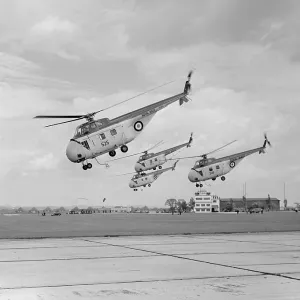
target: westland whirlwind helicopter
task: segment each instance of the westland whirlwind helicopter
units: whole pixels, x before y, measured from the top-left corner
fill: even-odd
[[[138,191],[138,188],[141,187],[147,187],[145,186],[151,187],[151,184],[159,178],[159,176],[166,172],[171,170],[174,171],[177,163],[179,162],[177,160],[172,167],[161,169],[152,172],[146,173],[135,173],[131,179],[129,183],[129,187],[133,189],[134,191]],[[129,174],[134,174],[132,173],[125,173],[127,174],[122,174],[116,176],[121,176]]]
[[[57,123],[45,126],[48,127],[75,121],[86,119],[87,122],[78,126],[66,149],[66,155],[69,160],[74,163],[82,163],[84,170],[91,169],[93,165],[87,160],[93,159],[108,152],[112,158],[116,155],[116,149],[120,148],[121,152],[125,153],[129,150],[127,144],[134,140],[140,134],[143,129],[151,120],[157,112],[165,108],[174,102],[179,101],[180,107],[185,102],[189,101],[188,95],[190,91],[191,87],[190,81],[193,71],[190,71],[186,80],[183,92],[176,95],[127,113],[113,119],[105,118],[94,120],[94,116],[98,113],[130,100],[148,92],[145,92],[104,109],[83,115],[39,115],[34,118],[68,118],[73,120]]]
[[[181,159],[191,158],[198,157],[202,157],[202,159],[196,161],[194,166],[188,174],[188,178],[191,182],[196,183],[196,187],[203,186],[200,182],[211,180],[215,181],[217,177],[221,177],[221,180],[224,181],[225,177],[224,175],[228,173],[234,169],[244,158],[257,152],[260,154],[265,152],[266,147],[268,144],[271,148],[271,144],[267,138],[265,133],[263,146],[245,151],[226,156],[219,158],[207,158],[207,154],[208,155],[220,150],[236,141],[236,140],[222,147],[208,153],[202,155],[180,158],[173,158],[178,160]]]
[[[139,172],[143,172],[151,169],[156,170],[156,168],[162,169],[162,165],[166,163],[167,161],[167,155],[169,155],[185,147],[191,147],[191,144],[193,140],[193,133],[191,133],[190,137],[188,142],[179,145],[160,151],[156,153],[149,153],[149,151],[153,149],[159,145],[162,141],[161,141],[154,146],[147,150],[123,157],[111,160],[106,163],[108,163],[112,161],[118,160],[142,154],[139,158],[134,167],[135,171],[139,173]]]

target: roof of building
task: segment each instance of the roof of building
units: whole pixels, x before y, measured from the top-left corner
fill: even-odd
[[[234,201],[232,202],[237,201],[243,201],[243,198],[220,198],[220,201],[225,201],[227,202]],[[246,201],[265,201],[269,199],[266,197],[264,198],[246,198]],[[281,201],[277,198],[270,198],[271,201]]]

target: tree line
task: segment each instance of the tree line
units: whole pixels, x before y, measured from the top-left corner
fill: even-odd
[[[194,198],[190,198],[190,200],[188,204],[184,199],[175,200],[177,199],[172,198],[167,200],[166,199],[165,205],[168,206],[169,206],[170,211],[172,214],[172,215],[177,211],[180,215],[182,214],[180,213],[193,211],[195,206],[195,202]]]

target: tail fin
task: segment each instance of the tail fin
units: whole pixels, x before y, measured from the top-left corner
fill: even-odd
[[[190,100],[187,97],[187,96],[189,93],[191,89],[191,85],[190,82],[193,71],[194,70],[191,70],[188,75],[187,80],[185,83],[184,92],[185,95],[184,96],[180,98],[179,103],[181,105],[184,103],[182,102],[187,102]]]
[[[179,101],[180,106],[184,103],[182,102],[187,102],[190,100],[185,96],[184,96],[180,98]]]
[[[174,164],[172,168],[172,171],[174,171],[177,163],[180,161],[178,159]]]
[[[192,132],[188,143],[187,146],[187,147],[191,147],[191,144],[193,140],[193,132]]]

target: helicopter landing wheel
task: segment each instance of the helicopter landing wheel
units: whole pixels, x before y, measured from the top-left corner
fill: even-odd
[[[90,163],[88,163],[87,166],[88,169],[91,169],[92,168],[92,164]]]
[[[109,154],[112,158],[113,157],[116,155],[116,151],[114,150],[110,151],[109,150]]]
[[[88,168],[88,166],[86,165],[84,165],[82,166],[83,170],[87,170]]]
[[[156,170],[156,167],[154,167],[153,170]]]
[[[223,181],[225,181],[225,176],[222,176],[221,179]]]
[[[151,187],[151,184],[148,184],[148,187]]]
[[[203,184],[200,184],[200,187],[203,187]]]
[[[217,178],[212,178],[213,181],[217,180],[215,179]]]
[[[159,166],[159,169],[162,169],[162,166]]]
[[[196,187],[200,187],[200,186],[197,182]]]
[[[126,153],[128,151],[128,147],[126,145],[122,145],[121,148],[121,152]]]

